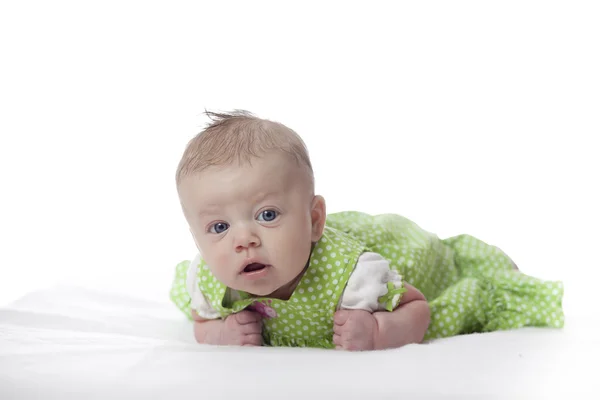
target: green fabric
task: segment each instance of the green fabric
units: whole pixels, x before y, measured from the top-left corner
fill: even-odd
[[[390,312],[394,310],[399,302],[401,298],[402,294],[406,292],[406,290],[404,287],[396,288],[392,282],[387,282],[387,288],[388,292],[385,295],[378,298],[378,302],[385,304],[385,309]],[[394,302],[394,296],[399,295],[397,302]]]
[[[373,216],[357,212],[343,212],[330,215],[327,222],[330,226],[344,231],[364,242],[369,249],[380,254],[390,262],[390,267],[398,271],[406,281],[420,290],[428,300],[431,310],[431,323],[424,339],[444,337],[467,333],[519,328],[526,326],[547,327],[564,327],[564,317],[562,309],[563,282],[545,281],[528,276],[514,269],[513,261],[498,248],[487,244],[469,235],[461,235],[443,240],[419,227],[411,221],[399,215],[387,214]]]
[[[313,248],[307,269],[289,300],[282,300],[259,297],[251,299],[247,293],[237,292],[240,299],[233,301],[229,300],[232,295],[231,290],[216,279],[202,260],[197,268],[198,286],[214,309],[224,317],[247,308],[261,313],[264,317],[263,337],[265,345],[333,348],[333,316],[348,280],[360,255],[365,249],[364,245],[339,231],[327,227],[322,237]],[[190,300],[185,289],[185,279],[189,263],[182,263],[178,268],[177,276],[172,293],[173,300],[185,312],[189,314]]]
[[[405,218],[395,214],[371,215],[358,212],[342,212],[328,215],[324,237],[314,246],[308,269],[289,301],[262,298],[252,299],[241,293],[242,300],[227,302],[232,292],[214,278],[202,261],[198,269],[199,287],[222,317],[249,307],[271,318],[265,318],[263,333],[265,344],[277,346],[302,346],[332,348],[333,315],[351,273],[360,254],[365,251],[380,253],[405,280],[420,290],[428,300],[431,310],[431,323],[424,339],[453,336],[466,333],[518,328],[525,326],[562,327],[564,323],[562,308],[563,287],[561,282],[544,281],[530,277],[514,269],[512,261],[499,249],[468,235],[462,235],[442,240]],[[177,265],[171,296],[176,305],[190,318],[190,298],[185,286],[189,260]],[[383,304],[405,290],[391,287],[388,294],[379,299]],[[386,308],[391,311],[397,305],[387,303]]]

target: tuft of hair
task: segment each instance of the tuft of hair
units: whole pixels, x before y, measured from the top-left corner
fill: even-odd
[[[204,110],[210,121],[206,127],[188,142],[177,168],[176,175],[176,183],[178,187],[184,177],[201,171],[211,166],[227,165],[236,162],[242,164],[251,162],[252,158],[257,157],[270,151],[280,151],[288,154],[294,158],[299,165],[305,165],[308,169],[311,181],[314,181],[312,166],[305,143],[295,131],[280,123],[260,118],[245,110],[237,110],[217,113]]]

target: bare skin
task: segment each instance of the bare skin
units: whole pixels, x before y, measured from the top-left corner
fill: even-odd
[[[321,197],[313,194],[312,183],[304,168],[285,154],[275,152],[265,154],[248,164],[230,164],[212,167],[182,179],[179,190],[182,207],[199,251],[216,278],[230,288],[257,296],[262,296],[287,300],[305,272],[312,247],[322,236],[326,218],[325,200]],[[429,323],[429,308],[423,295],[414,287],[405,284],[406,291],[397,310],[372,313],[358,310],[340,310],[334,316],[334,343],[338,349],[355,350],[383,349],[421,342]],[[262,323],[260,314],[246,310],[223,319],[205,320],[193,312],[195,338],[200,343],[223,345],[262,346]],[[268,267],[260,278],[250,280],[243,269],[247,263],[259,263]]]
[[[194,321],[194,333],[196,341],[200,343],[215,345],[259,346],[262,346],[262,338],[261,334],[262,330],[262,317],[258,313],[244,310],[238,313],[230,315],[226,319],[206,320],[199,317],[195,311],[191,311]]]
[[[372,313],[362,310],[338,310],[334,316],[334,331],[333,342],[337,350],[357,351],[378,350],[401,347],[408,344],[421,342],[428,327],[430,319],[429,307],[422,293],[410,285],[406,284],[406,290],[398,307],[392,312],[385,311]],[[202,319],[192,310],[194,321],[194,333],[197,342],[201,343],[219,345],[261,346],[262,317],[257,313],[250,311],[244,311],[231,315],[224,319],[210,320]]]
[[[338,350],[360,351],[373,350],[380,350],[399,347],[409,344],[422,342],[430,321],[430,311],[426,300],[422,293],[410,285],[406,284],[406,291],[399,305],[393,312],[384,311],[372,313],[362,310],[338,310],[334,316],[334,331],[333,342]]]

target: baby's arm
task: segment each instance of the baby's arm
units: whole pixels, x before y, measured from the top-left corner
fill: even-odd
[[[224,319],[203,319],[192,309],[192,316],[194,320],[194,332],[195,338],[198,343],[218,345],[262,346],[262,322],[260,314],[250,311],[245,310],[235,314],[230,315]]]
[[[429,306],[423,294],[417,289],[410,285],[405,283],[404,287],[408,290],[403,295],[398,307],[392,312],[379,311],[372,314],[376,320],[378,329],[375,336],[375,345],[376,349],[394,348],[403,346],[407,344],[422,342],[429,325],[430,319],[430,311]]]
[[[339,310],[334,317],[334,343],[337,349],[354,350],[375,350],[400,347],[412,343],[421,343],[429,325],[430,317],[430,312],[428,304],[422,293],[411,285],[404,283],[405,291],[397,308],[393,312],[383,311],[372,313],[362,310]]]

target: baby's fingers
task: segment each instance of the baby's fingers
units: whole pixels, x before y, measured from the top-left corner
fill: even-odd
[[[334,315],[334,329],[336,325],[337,326],[341,326],[344,325],[347,321],[350,315],[349,311],[343,310],[338,310]]]
[[[241,325],[249,324],[258,322],[262,319],[261,315],[255,312],[247,311],[245,311],[245,310],[233,315],[237,323]]]
[[[341,349],[342,347],[342,336],[336,333],[333,336],[333,343],[336,347],[336,349]]]
[[[244,346],[262,346],[262,335],[260,334],[249,334],[251,335],[246,335],[242,338],[241,345]]]
[[[257,334],[261,334],[262,332],[263,327],[261,322],[254,322],[256,323],[240,324],[238,330],[242,333],[246,335]]]
[[[346,329],[347,328],[342,325],[340,325],[334,324],[333,329],[334,334],[340,336],[338,335],[342,335],[342,334]]]

